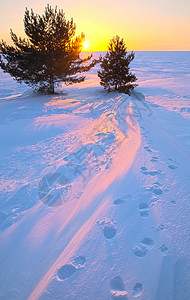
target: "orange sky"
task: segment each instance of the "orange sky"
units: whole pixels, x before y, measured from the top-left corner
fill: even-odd
[[[77,26],[77,33],[84,32],[89,43],[89,51],[102,51],[107,50],[107,46],[110,40],[113,36],[118,35],[124,38],[129,50],[190,50],[190,35],[189,31],[190,25],[190,0],[135,0],[98,0],[94,1],[80,0],[53,0],[49,3],[54,7],[56,4],[65,11],[66,19],[73,18]],[[0,21],[0,37],[10,43],[9,30],[11,27],[17,35],[23,36],[23,18],[25,7],[33,8],[35,12],[41,14],[47,4],[47,0],[16,0],[7,0],[1,2]]]

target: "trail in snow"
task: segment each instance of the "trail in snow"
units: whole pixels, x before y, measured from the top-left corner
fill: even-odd
[[[1,116],[0,129],[2,145],[0,154],[1,180],[0,222],[1,238],[0,259],[1,263],[0,284],[0,299],[5,300],[90,299],[151,299],[184,300],[189,299],[190,259],[189,254],[190,210],[189,125],[188,110],[182,111],[160,100],[160,91],[157,87],[157,96],[155,86],[164,84],[164,94],[169,99],[171,92],[168,88],[172,84],[162,80],[170,71],[163,71],[162,56],[159,73],[159,63],[149,57],[146,74],[141,71],[141,53],[135,64],[142,85],[134,91],[131,97],[121,94],[105,94],[98,85],[96,74],[97,66],[88,76],[86,83],[67,89],[68,94],[51,97],[31,95],[28,90],[21,96],[15,96],[11,89],[12,81],[6,80],[10,85],[9,89],[4,89],[1,102]],[[151,73],[151,67],[158,63],[158,69]],[[187,82],[184,80],[184,90],[188,93]],[[175,98],[176,87],[171,97]],[[159,81],[153,78],[159,74]],[[146,76],[155,83],[146,80]],[[185,105],[189,102],[184,97]]]

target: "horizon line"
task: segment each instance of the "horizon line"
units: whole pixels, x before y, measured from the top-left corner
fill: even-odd
[[[128,50],[128,49],[125,51],[129,52],[127,51],[140,52],[190,52],[190,50]],[[109,50],[82,50],[84,51],[80,51],[85,53],[92,52],[109,52]]]

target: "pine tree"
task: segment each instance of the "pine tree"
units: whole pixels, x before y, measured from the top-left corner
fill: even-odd
[[[87,64],[91,59],[92,55],[82,59],[80,55],[82,48],[82,44],[85,38],[84,33],[77,37],[75,35],[76,26],[73,22],[73,18],[71,21],[66,21],[63,10],[53,9],[48,4],[42,16],[34,13],[31,8],[31,12],[26,8],[24,16],[24,27],[27,38],[18,38],[11,29],[11,38],[15,46],[9,46],[3,40],[0,44],[0,66],[4,72],[7,72],[20,83],[24,82],[31,86],[36,86],[39,91],[51,94],[54,94],[56,84],[63,81],[66,85],[84,81],[85,77],[81,73],[88,71],[95,65],[96,61],[94,60]]]
[[[123,40],[118,36],[111,38],[108,48],[108,51],[104,57],[100,57],[100,65],[102,70],[97,72],[100,79],[100,84],[106,89],[110,92],[113,91],[123,92],[129,94],[130,92],[138,84],[133,83],[137,80],[136,76],[129,71],[130,69],[129,64],[134,58],[134,51],[127,55],[127,48]]]

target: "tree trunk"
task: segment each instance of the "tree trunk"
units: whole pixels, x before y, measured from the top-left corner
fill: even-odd
[[[53,75],[50,75],[50,85],[49,90],[50,94],[54,94],[55,93],[54,86],[54,79]]]

